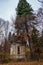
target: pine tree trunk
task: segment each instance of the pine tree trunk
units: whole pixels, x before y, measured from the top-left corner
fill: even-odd
[[[25,17],[25,27],[27,34],[29,45],[30,49],[31,59],[33,57],[32,46],[32,41],[31,36],[29,36],[28,32],[27,21]]]

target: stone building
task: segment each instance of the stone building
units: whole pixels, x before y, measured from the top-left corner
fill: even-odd
[[[25,50],[26,52],[25,48],[25,44],[22,44],[21,41],[18,41],[12,44],[11,45],[10,51],[10,55],[12,59],[15,58],[20,59],[25,58]]]
[[[21,59],[25,58],[26,52],[26,41],[24,42],[22,38],[21,40],[21,36],[17,36],[19,37],[15,36],[15,38],[11,38],[13,39],[13,42],[11,42],[10,53],[10,58],[13,59]]]

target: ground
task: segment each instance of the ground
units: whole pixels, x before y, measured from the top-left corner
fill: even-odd
[[[1,65],[43,65],[43,62],[31,61],[33,62],[12,62],[4,64],[0,64]]]
[[[42,59],[40,61],[33,61],[32,60],[28,62],[27,61],[21,61],[21,62],[18,62],[18,61],[17,62],[13,60],[13,61],[11,61],[7,63],[1,63],[0,65],[43,65],[43,60]],[[30,58],[30,54],[29,53],[30,53],[30,49],[29,48],[26,48],[26,51],[28,56],[27,57],[28,60]],[[29,52],[29,53],[28,52]]]

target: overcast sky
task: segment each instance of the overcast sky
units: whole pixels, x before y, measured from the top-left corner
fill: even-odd
[[[19,1],[20,0],[0,0],[0,18],[2,18],[6,20],[10,20],[13,15],[15,18],[16,14],[15,9],[16,8]],[[31,6],[35,11],[38,10],[39,6],[40,8],[40,3],[36,0],[27,0],[31,5]]]

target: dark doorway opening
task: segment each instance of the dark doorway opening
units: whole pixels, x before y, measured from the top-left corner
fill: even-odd
[[[18,54],[20,54],[20,47],[18,45]]]

